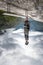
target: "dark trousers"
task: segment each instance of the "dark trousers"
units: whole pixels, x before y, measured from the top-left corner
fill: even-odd
[[[29,37],[28,34],[25,34],[25,40],[28,40]]]

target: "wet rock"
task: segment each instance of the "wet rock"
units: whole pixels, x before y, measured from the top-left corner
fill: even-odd
[[[0,31],[0,35],[4,34],[4,33],[1,29]]]
[[[6,31],[7,30],[0,30],[0,35],[4,34]]]

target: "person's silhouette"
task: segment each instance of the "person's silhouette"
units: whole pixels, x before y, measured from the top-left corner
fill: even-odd
[[[28,41],[29,37],[28,33],[29,35],[29,31],[30,25],[29,24],[28,17],[26,17],[26,19],[24,23],[24,30],[25,40],[26,42],[25,43],[27,46],[29,42]]]

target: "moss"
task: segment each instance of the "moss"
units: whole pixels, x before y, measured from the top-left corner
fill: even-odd
[[[21,18],[11,16],[1,15],[0,16],[0,29],[10,28],[13,27],[17,26],[20,22]]]
[[[7,12],[6,11],[0,10],[0,29],[10,28],[9,27],[12,28],[10,27],[14,27],[17,26],[20,22],[22,19],[19,17],[10,16],[6,15],[4,15],[2,14]],[[10,13],[11,15],[11,12]]]
[[[6,11],[0,10],[0,11],[0,15],[4,15],[2,14]]]

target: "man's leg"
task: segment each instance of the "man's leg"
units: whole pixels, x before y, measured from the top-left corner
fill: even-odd
[[[28,45],[28,34],[25,34],[25,40],[26,40],[25,44]]]

